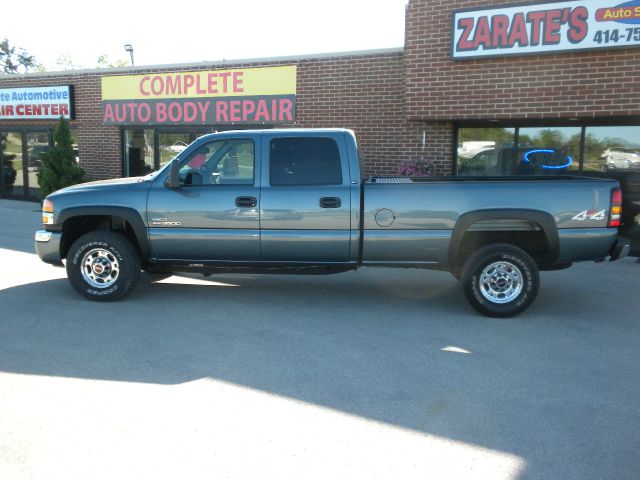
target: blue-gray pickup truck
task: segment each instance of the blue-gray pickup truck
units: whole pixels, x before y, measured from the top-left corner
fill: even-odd
[[[283,129],[215,133],[201,137],[160,170],[144,177],[93,182],[66,188],[49,195],[43,204],[44,229],[36,232],[36,251],[44,262],[61,265],[64,258],[70,283],[80,295],[93,300],[115,300],[127,294],[135,285],[142,270],[161,273],[184,272],[338,273],[364,266],[445,269],[462,281],[465,296],[473,307],[487,316],[509,317],[524,311],[537,296],[540,270],[559,270],[579,261],[614,260],[627,254],[629,243],[617,234],[621,216],[621,193],[618,181],[577,177],[445,178],[362,177],[355,135],[344,129]]]

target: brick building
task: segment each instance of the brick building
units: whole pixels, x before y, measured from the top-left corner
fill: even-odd
[[[92,179],[137,175],[161,166],[185,145],[204,132],[241,128],[302,127],[344,127],[356,131],[366,174],[396,174],[399,161],[415,157],[434,161],[437,174],[471,175],[574,174],[640,167],[640,47],[640,12],[612,1],[578,0],[559,2],[514,2],[510,0],[409,0],[406,13],[405,48],[340,54],[86,71],[73,71],[0,76],[0,95],[18,92],[40,98],[53,86],[69,87],[72,128],[80,163]],[[32,108],[17,113],[17,103],[0,102],[0,132],[5,136],[2,196],[37,197],[38,155],[50,145],[55,116],[46,117]],[[193,85],[194,100],[210,97],[215,105],[228,101],[222,116],[193,119],[166,117],[170,103],[185,103],[177,94],[177,82],[189,76],[213,82],[232,71],[243,73],[246,80],[237,97],[225,98],[204,84]],[[239,114],[242,103],[278,97],[294,101],[293,116],[266,120],[255,114],[257,104],[247,103],[250,115]],[[274,93],[270,80],[271,67],[293,67],[293,88]],[[108,104],[125,108],[127,104],[164,109],[164,117],[143,114],[139,119],[105,110]],[[248,78],[255,73],[255,85],[249,86]]]

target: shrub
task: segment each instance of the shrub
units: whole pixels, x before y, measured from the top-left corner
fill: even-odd
[[[51,193],[62,188],[81,183],[85,180],[85,171],[77,165],[75,161],[75,157],[68,122],[63,118],[61,118],[54,132],[54,144],[47,153],[41,154],[41,159],[43,164],[38,174],[38,181],[40,188],[41,199],[43,199]]]

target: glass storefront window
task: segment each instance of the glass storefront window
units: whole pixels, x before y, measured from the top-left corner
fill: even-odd
[[[7,196],[12,195],[24,195],[24,181],[23,170],[22,147],[22,134],[19,132],[6,132],[1,134],[0,139],[0,155],[2,163],[2,194]]]
[[[640,169],[640,126],[618,126],[614,127],[587,127],[585,137],[584,164],[583,168],[585,173],[608,171],[627,171]]]
[[[579,172],[580,148],[582,131],[581,127],[543,127],[539,128],[519,128],[518,151],[516,174],[529,175],[555,175]]]
[[[78,134],[76,130],[74,129],[70,129],[70,132],[72,141],[72,145],[74,152],[74,157],[76,164],[80,165],[79,154],[79,145]]]
[[[459,141],[457,157],[458,175],[560,175],[621,170],[640,169],[640,126],[597,126],[593,127],[573,126],[547,127],[518,127],[513,129],[479,128],[458,128]],[[514,142],[508,140],[513,133]]]
[[[136,129],[134,130],[125,130],[125,176],[143,176],[155,170],[154,165],[154,129]]]
[[[191,141],[191,135],[188,133],[159,133],[159,142],[160,164],[160,168],[168,162],[187,147]]]
[[[461,128],[458,132],[458,144],[457,169],[458,175],[467,176],[502,175],[508,175],[512,169],[515,138],[515,128]]]
[[[38,173],[42,165],[41,155],[49,151],[49,133],[45,131],[43,132],[27,132],[25,136],[27,147],[27,167],[28,189],[27,193],[29,197],[39,197],[40,191],[39,192]]]

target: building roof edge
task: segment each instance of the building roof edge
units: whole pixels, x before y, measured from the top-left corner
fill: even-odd
[[[144,72],[150,70],[185,68],[191,69],[200,67],[204,69],[214,67],[232,67],[236,65],[259,63],[274,63],[339,58],[404,53],[404,47],[389,48],[353,51],[319,53],[299,55],[236,59],[226,59],[186,63],[146,65],[118,68],[102,68],[23,73],[24,74],[0,74],[0,82],[4,79],[29,78],[65,76],[96,75],[102,75]]]

